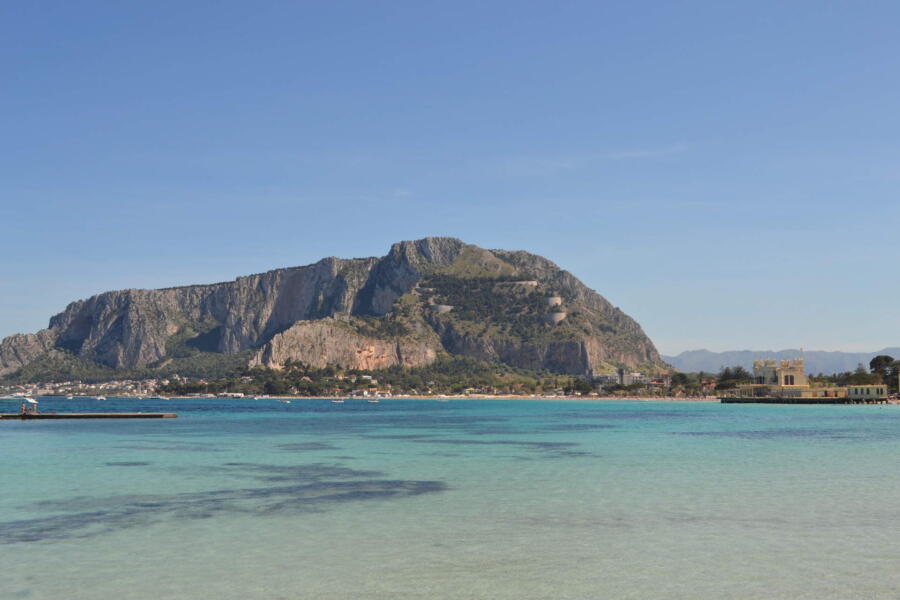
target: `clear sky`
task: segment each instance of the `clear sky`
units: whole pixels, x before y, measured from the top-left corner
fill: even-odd
[[[393,241],[446,234],[489,248],[527,249],[556,261],[638,320],[662,351],[784,348],[871,350],[900,343],[900,277],[897,270],[900,209],[900,5],[896,2],[370,2],[47,2],[12,0],[0,4],[0,212],[3,251],[0,266],[0,335],[38,330],[70,301],[110,289],[211,282],[330,256],[382,256]]]

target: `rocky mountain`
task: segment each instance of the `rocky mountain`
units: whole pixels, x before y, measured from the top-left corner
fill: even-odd
[[[717,372],[723,367],[742,366],[748,370],[752,369],[753,361],[768,358],[783,360],[804,357],[807,374],[829,374],[852,371],[861,363],[867,367],[870,360],[878,355],[888,355],[900,359],[900,348],[893,347],[874,352],[804,351],[793,349],[774,351],[754,351],[750,350],[718,352],[703,350],[686,351],[676,356],[666,356],[662,358],[681,372]]]
[[[575,374],[608,371],[618,366],[654,371],[664,367],[654,346],[635,321],[551,261],[522,251],[486,250],[452,238],[428,238],[394,244],[385,257],[353,259],[326,258],[309,266],[278,269],[222,283],[153,290],[127,290],[107,292],[73,303],[51,319],[48,328],[37,333],[11,336],[0,342],[0,375],[11,374],[35,361],[64,355],[115,369],[159,369],[198,356],[230,356],[246,354],[248,364],[278,368],[288,361],[362,369],[420,366],[434,361],[441,353],[469,356],[519,367]]]

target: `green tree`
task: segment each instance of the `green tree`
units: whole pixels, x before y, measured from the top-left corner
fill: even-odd
[[[678,372],[673,374],[671,378],[671,384],[674,388],[674,386],[687,386],[690,382],[690,378],[684,373]]]
[[[870,361],[869,366],[872,373],[877,374],[884,378],[889,375],[889,371],[893,366],[896,360],[892,357],[887,355],[878,355]]]
[[[743,366],[738,366],[733,368],[725,367],[721,370],[718,376],[718,381],[716,385],[716,389],[731,389],[742,383],[748,383],[753,380],[750,374]]]

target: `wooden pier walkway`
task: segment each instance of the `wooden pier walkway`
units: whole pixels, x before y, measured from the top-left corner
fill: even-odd
[[[62,419],[140,419],[163,418],[178,418],[176,413],[111,412],[110,412],[104,413],[40,413],[34,414],[28,413],[24,414],[20,413],[0,413],[0,420],[39,420]]]

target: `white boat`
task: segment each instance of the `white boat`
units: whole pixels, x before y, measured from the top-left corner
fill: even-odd
[[[66,399],[69,400],[70,400],[74,399],[74,395],[70,394],[68,394],[67,396],[66,394]]]
[[[95,397],[95,400],[102,401],[107,399],[106,396],[101,395]]]
[[[344,399],[332,399],[331,402],[334,403],[343,403],[345,402]]]
[[[279,402],[287,404],[291,403],[291,401],[287,399],[281,399],[283,400],[279,400]]]
[[[373,404],[376,404],[380,403],[380,400],[376,399],[370,399],[366,402]]]

